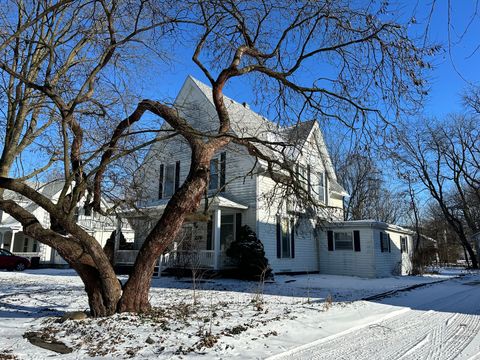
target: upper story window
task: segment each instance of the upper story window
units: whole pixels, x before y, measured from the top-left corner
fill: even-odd
[[[175,163],[167,164],[160,164],[159,189],[159,199],[172,197],[171,196],[175,193],[179,186],[180,170],[180,160]]]
[[[320,172],[318,176],[318,198],[320,202],[326,203],[326,179],[325,172]]]
[[[209,190],[214,190],[218,189],[219,185],[219,160],[217,159],[212,159],[210,162],[210,175]]]
[[[210,178],[208,190],[218,190],[223,191],[225,190],[226,168],[226,153],[222,152],[219,157],[215,158],[210,161]]]
[[[308,191],[310,190],[309,177],[309,173],[310,167],[306,168],[305,166],[301,165],[297,165],[297,170],[296,168],[297,173],[297,177],[299,184],[303,190]]]

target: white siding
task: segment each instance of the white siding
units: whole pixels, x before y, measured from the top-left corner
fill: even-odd
[[[277,244],[276,233],[277,213],[287,216],[286,211],[282,210],[279,213],[280,203],[281,199],[271,192],[275,184],[269,177],[258,175],[258,192],[260,195],[257,205],[257,212],[258,217],[257,232],[258,237],[264,245],[267,258],[274,272],[316,272],[319,270],[318,265],[318,244],[314,236],[314,226],[311,220],[307,219],[300,219],[296,218],[298,226],[296,227],[294,243],[295,249],[295,258],[277,258]]]
[[[336,227],[326,229],[319,234],[320,244],[320,273],[364,277],[375,277],[374,251],[372,237],[372,230],[369,228],[348,228]],[[360,253],[353,250],[340,250],[328,251],[328,247],[327,230],[336,231],[351,231],[353,236],[353,231],[357,229],[360,233]]]
[[[408,235],[387,229],[388,230],[374,228],[373,232],[375,247],[375,254],[376,276],[379,277],[388,277],[398,275],[405,275],[409,273],[411,269],[411,262],[410,257],[412,253],[413,245],[412,237]],[[381,252],[380,237],[380,231],[390,235],[391,242],[390,246],[391,252]],[[400,236],[407,236],[408,240],[408,254],[401,254]]]

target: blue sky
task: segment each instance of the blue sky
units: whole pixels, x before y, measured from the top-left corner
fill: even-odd
[[[450,12],[450,25],[448,19],[448,0],[436,0],[431,20],[427,21],[433,1],[400,1],[393,5],[398,11],[398,18],[407,19],[414,15],[417,20],[417,24],[410,25],[410,31],[412,35],[423,39],[424,32],[429,22],[427,39],[430,44],[438,44],[442,46],[441,52],[432,60],[433,68],[428,75],[429,95],[426,101],[423,115],[441,117],[449,113],[463,111],[461,95],[469,85],[467,81],[473,84],[480,84],[480,49],[475,52],[476,48],[480,45],[480,16],[474,16],[477,7],[477,0],[452,1]],[[190,74],[202,81],[208,82],[196,65],[191,61],[189,52],[177,54],[169,71],[156,74],[153,70],[149,75],[143,96],[157,99],[167,97],[174,98],[178,92],[186,76]],[[236,80],[227,86],[225,94],[240,102],[245,101],[252,102],[251,98],[248,94],[250,90],[244,81]],[[448,33],[449,26],[451,42],[449,46]],[[159,85],[157,78],[163,79]]]

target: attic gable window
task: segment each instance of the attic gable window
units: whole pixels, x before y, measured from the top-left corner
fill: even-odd
[[[318,176],[318,181],[319,179],[318,186],[318,200],[321,202],[325,203],[326,201],[326,185],[325,187],[326,181],[325,176],[325,172],[320,172]]]

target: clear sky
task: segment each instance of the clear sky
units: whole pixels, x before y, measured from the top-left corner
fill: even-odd
[[[480,7],[477,0],[464,0],[452,1],[449,12],[448,0],[420,0],[416,1],[404,0],[393,4],[400,19],[407,19],[413,16],[417,19],[417,24],[410,25],[409,30],[413,36],[419,37],[419,42],[423,42],[425,29],[428,30],[427,43],[432,44],[439,44],[443,48],[432,61],[433,68],[430,72],[427,79],[430,91],[425,103],[424,115],[440,117],[448,113],[463,111],[461,96],[468,86],[468,82],[475,84],[480,84],[480,47],[480,16]],[[146,79],[144,96],[154,98],[175,97],[187,75],[191,75],[207,83],[206,79],[198,68],[190,59],[192,53],[182,52],[175,55],[170,71],[157,74],[153,70]],[[240,102],[245,101],[251,103],[250,89],[244,85],[244,81],[235,80],[226,87],[225,94]],[[432,16],[428,17],[433,6]],[[161,78],[161,83],[157,82]]]

